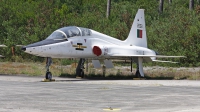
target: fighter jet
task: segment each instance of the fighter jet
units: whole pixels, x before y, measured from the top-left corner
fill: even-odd
[[[84,66],[85,59],[92,59],[92,62],[95,68],[101,67],[99,60],[104,58],[104,63],[107,68],[113,67],[111,59],[130,59],[132,63],[134,61],[137,65],[136,77],[144,77],[143,66],[143,62],[150,62],[154,61],[161,62],[171,62],[167,61],[156,60],[156,58],[170,58],[185,57],[183,56],[168,56],[158,55],[154,50],[148,49],[147,44],[147,40],[145,22],[144,9],[139,9],[137,12],[128,36],[126,40],[120,40],[104,34],[90,29],[81,27],[73,26],[64,27],[56,30],[49,36],[44,40],[22,47],[23,51],[30,54],[43,57],[47,57],[47,66],[46,79],[51,79],[52,75],[48,68],[51,64],[51,58],[76,58],[80,59],[79,63],[76,70],[76,74],[82,77],[84,76]],[[132,70],[132,65],[131,68]]]

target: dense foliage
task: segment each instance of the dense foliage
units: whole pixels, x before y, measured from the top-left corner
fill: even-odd
[[[195,4],[195,9],[191,11],[188,8],[189,4],[189,0],[174,0],[171,5],[165,0],[164,6],[164,10],[162,14],[158,14],[158,8],[159,2],[156,0],[111,0],[111,15],[107,20],[106,15],[106,10],[107,0],[0,0],[0,39],[1,37],[0,43],[9,46],[8,48],[1,48],[0,53],[7,57],[3,60],[14,61],[21,59],[39,61],[44,59],[37,57],[21,52],[20,48],[16,48],[15,56],[12,56],[11,47],[12,46],[21,44],[24,45],[45,39],[53,31],[61,27],[70,25],[77,26],[87,27],[123,40],[127,37],[135,15],[138,8],[144,8],[145,12],[148,42],[148,47],[157,51],[161,54],[172,55],[184,55],[188,57],[180,60],[182,65],[189,66],[200,66],[200,20],[200,6],[197,4]]]

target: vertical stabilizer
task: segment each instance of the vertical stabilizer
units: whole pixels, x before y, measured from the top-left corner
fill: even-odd
[[[125,41],[125,43],[129,45],[129,46],[136,45],[134,46],[146,47],[147,49],[147,42],[146,31],[145,20],[144,13],[144,9],[139,9],[136,15],[134,20],[129,34],[128,37]]]

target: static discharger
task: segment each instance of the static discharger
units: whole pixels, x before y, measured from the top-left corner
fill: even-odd
[[[45,79],[41,81],[44,82],[55,82],[55,79],[50,79],[52,80],[48,79]]]
[[[109,107],[111,108],[102,109],[105,111],[120,111],[122,109],[118,109],[114,108],[116,109]]]

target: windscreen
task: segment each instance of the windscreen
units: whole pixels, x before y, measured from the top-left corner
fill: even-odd
[[[58,31],[54,31],[47,39],[65,39],[66,37],[63,33]]]

